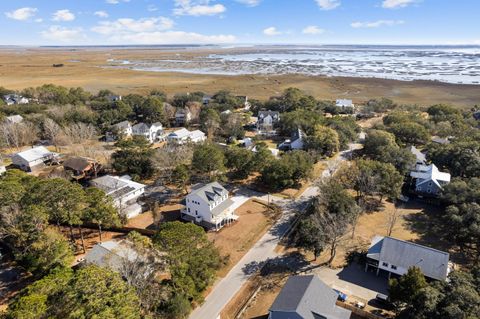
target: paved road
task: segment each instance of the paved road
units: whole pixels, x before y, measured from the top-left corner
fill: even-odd
[[[206,297],[205,302],[191,313],[189,319],[217,319],[222,310],[235,295],[252,274],[260,267],[262,263],[272,258],[278,257],[278,253],[275,252],[275,248],[285,233],[289,230],[291,222],[296,211],[305,207],[310,198],[318,194],[318,188],[314,185],[305,190],[296,201],[287,200],[277,197],[260,193],[250,190],[242,189],[237,192],[236,196],[248,198],[256,197],[279,205],[283,211],[282,217],[247,253],[230,271],[227,276],[216,282],[210,294]],[[348,150],[342,152],[334,158],[328,160],[326,164],[328,168],[324,173],[321,178],[329,177],[339,166],[341,162],[349,158],[351,151],[362,147],[360,144],[351,144]]]

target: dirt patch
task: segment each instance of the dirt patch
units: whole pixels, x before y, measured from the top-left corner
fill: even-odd
[[[218,232],[212,232],[208,233],[208,237],[220,251],[221,256],[229,258],[226,265],[219,270],[218,277],[224,277],[229,271],[250,249],[266,232],[276,219],[278,214],[272,212],[264,205],[256,201],[249,200],[237,209],[235,213],[239,216],[239,219],[231,225],[223,228]]]
[[[158,208],[158,216],[155,216],[152,211],[148,211],[128,220],[126,226],[129,227],[148,229],[157,229],[158,224],[160,223],[173,221],[180,220],[180,210],[183,206],[179,204],[173,204],[171,205],[165,205]]]

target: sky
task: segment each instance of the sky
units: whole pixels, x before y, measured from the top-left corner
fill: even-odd
[[[14,0],[0,0],[0,45],[92,45],[221,44],[227,45],[252,44],[407,44],[421,45],[444,44],[450,45],[467,44],[480,45],[480,0],[474,0]]]

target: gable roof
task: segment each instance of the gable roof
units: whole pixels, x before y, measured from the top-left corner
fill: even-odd
[[[336,102],[336,106],[347,107],[353,107],[353,101],[348,99],[337,99]]]
[[[128,193],[132,191],[140,189],[145,187],[145,185],[135,182],[123,177],[114,176],[110,175],[106,175],[92,180],[91,182],[94,186],[105,191],[106,194],[114,198],[114,199],[119,198]]]
[[[38,146],[27,150],[22,152],[17,153],[13,156],[17,156],[23,159],[28,162],[32,162],[37,160],[46,158],[50,156],[55,155],[55,153],[49,151],[49,150],[42,146]]]
[[[131,127],[131,126],[130,122],[126,120],[127,121],[123,121],[115,124],[112,126],[119,129],[126,129],[130,127]]]
[[[446,280],[448,273],[449,254],[432,248],[390,237],[375,236],[369,249],[367,256],[374,259],[384,261],[390,264],[407,269],[414,266],[419,267],[425,276],[439,280]]]
[[[328,286],[315,275],[307,276],[294,276],[289,278],[274,302],[270,309],[270,319],[317,319],[321,318],[332,319],[343,319],[350,318],[351,312],[335,305],[338,296],[336,292]]]
[[[416,171],[410,172],[410,176],[416,179],[416,186],[429,182],[434,182],[441,190],[442,186],[441,183],[449,183],[451,179],[451,175],[448,173],[440,172],[437,167],[433,164],[427,166],[425,165],[416,165]]]
[[[410,151],[416,158],[417,163],[425,163],[426,161],[426,155],[419,150],[414,146],[413,145],[410,147]]]
[[[84,171],[90,169],[92,165],[96,163],[96,161],[94,160],[83,157],[72,157],[64,161],[63,165],[65,168],[69,168],[74,170],[77,171]]]
[[[277,111],[266,110],[262,110],[258,112],[258,118],[261,119],[262,119],[268,116],[269,115],[274,119],[279,117],[280,113]]]
[[[220,198],[222,196],[228,194],[228,191],[221,185],[217,182],[211,182],[213,183],[205,184],[198,184],[193,186],[191,192],[189,196],[194,194],[200,197],[208,203],[210,202],[214,202]]]
[[[169,137],[174,138],[176,138],[181,139],[186,138],[190,135],[190,131],[185,128],[181,128],[181,129],[175,131],[169,134]]]

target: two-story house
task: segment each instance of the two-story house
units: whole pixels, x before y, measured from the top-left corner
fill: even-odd
[[[163,134],[163,128],[162,123],[158,122],[153,124],[139,123],[137,124],[132,127],[132,135],[135,136],[142,136],[146,138],[150,143],[161,141]]]
[[[119,177],[110,175],[107,175],[91,180],[90,185],[104,191],[106,195],[111,197],[115,206],[119,211],[119,213],[127,218],[133,218],[142,212],[142,207],[138,202],[139,197],[143,195],[145,191],[146,185],[132,181],[128,176]]]
[[[112,131],[116,138],[124,138],[131,137],[132,135],[132,126],[129,121],[123,121],[112,125]]]
[[[287,139],[282,143],[278,146],[278,149],[285,151],[294,150],[302,150],[304,146],[304,140],[305,136],[304,132],[300,129],[298,128],[292,135],[290,139]]]
[[[4,100],[5,104],[10,105],[14,105],[27,104],[31,101],[29,99],[24,97],[17,94],[9,94],[4,96]]]
[[[416,169],[409,174],[414,179],[415,185],[415,192],[419,194],[430,196],[437,196],[446,184],[450,183],[451,177],[450,173],[440,172],[434,164],[428,165],[429,166],[420,164],[416,165]]]
[[[190,122],[192,118],[192,114],[188,108],[179,108],[176,110],[175,117],[175,121],[176,125],[181,126],[188,124]]]
[[[206,184],[200,184],[193,186],[191,191],[185,198],[183,203],[185,206],[181,211],[181,215],[182,219],[193,222],[208,229],[218,230],[238,219],[238,216],[235,215],[233,207],[234,201],[229,198],[229,193],[223,186],[216,182]]]
[[[264,110],[258,112],[257,126],[257,130],[260,132],[270,133],[274,131],[275,126],[277,125],[280,120],[280,113],[277,111],[269,111],[271,110],[265,111]]]

